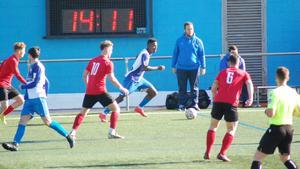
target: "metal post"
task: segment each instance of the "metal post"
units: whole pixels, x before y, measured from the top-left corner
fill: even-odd
[[[129,96],[126,96],[126,111],[129,112],[130,108],[130,103]],[[125,62],[125,66],[126,72],[127,74],[129,70],[128,61],[129,63],[128,58],[125,58],[124,60]]]
[[[260,107],[260,103],[259,94],[259,87],[257,87],[256,92],[256,107]]]

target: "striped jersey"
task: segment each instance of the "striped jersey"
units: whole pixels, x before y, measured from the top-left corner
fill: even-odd
[[[47,97],[48,89],[48,82],[47,78],[45,74],[45,68],[43,64],[39,61],[38,61],[35,63],[30,65],[30,68],[27,77],[27,82],[26,84],[21,86],[22,89],[26,89],[25,100],[29,99],[40,98],[45,98]]]
[[[131,69],[125,76],[126,80],[128,78],[133,81],[135,82],[139,82],[142,78],[145,72],[145,71],[144,67],[149,65],[150,57],[151,56],[147,50],[148,49],[143,49],[136,58],[136,59]]]

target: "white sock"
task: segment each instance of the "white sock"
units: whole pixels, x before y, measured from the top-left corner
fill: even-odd
[[[116,134],[116,130],[112,128],[110,128],[109,131],[110,134],[115,135]]]

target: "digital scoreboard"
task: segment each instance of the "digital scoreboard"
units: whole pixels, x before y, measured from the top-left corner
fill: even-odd
[[[152,36],[152,0],[47,0],[47,34],[46,38],[57,38],[80,37],[123,37],[143,37]]]

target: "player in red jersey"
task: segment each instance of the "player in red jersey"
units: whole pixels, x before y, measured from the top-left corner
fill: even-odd
[[[18,80],[24,84],[26,84],[26,81],[22,76],[19,71],[18,64],[19,64],[19,60],[24,56],[26,47],[25,43],[21,42],[18,42],[14,44],[14,54],[2,62],[0,66],[0,100],[1,106],[0,113],[0,120],[5,124],[7,123],[5,117],[7,115],[12,112],[16,108],[20,106],[24,103],[24,99],[22,95],[13,87],[11,83],[13,76],[16,76]],[[8,100],[13,99],[16,101],[10,105],[9,104]]]
[[[116,101],[114,101],[107,91],[106,86],[106,77],[108,77],[112,84],[116,86],[120,91],[126,95],[128,94],[128,90],[123,87],[116,78],[114,74],[113,68],[113,64],[110,60],[113,48],[113,42],[105,40],[107,41],[102,42],[100,46],[102,52],[100,56],[94,58],[90,61],[83,74],[84,83],[85,83],[87,87],[85,96],[83,102],[81,111],[76,117],[73,124],[73,129],[70,134],[75,140],[77,130],[90,110],[97,102],[101,103],[103,107],[108,107],[112,112],[110,120],[110,127],[108,135],[108,139],[120,139],[125,138],[117,134],[116,129],[118,118],[120,111],[120,109]]]
[[[225,155],[230,146],[232,142],[237,128],[238,122],[238,115],[237,108],[242,88],[245,83],[247,87],[249,98],[246,102],[246,106],[252,105],[253,99],[253,86],[252,81],[250,75],[246,72],[242,70],[238,69],[239,61],[236,56],[231,55],[229,58],[229,63],[230,67],[220,72],[214,82],[212,89],[212,93],[214,101],[212,110],[211,115],[211,122],[210,127],[207,133],[206,144],[206,151],[204,155],[204,159],[210,159],[210,152],[214,143],[217,129],[223,116],[226,122],[227,132],[224,136],[221,149],[217,157],[218,159],[226,162],[231,160]]]

